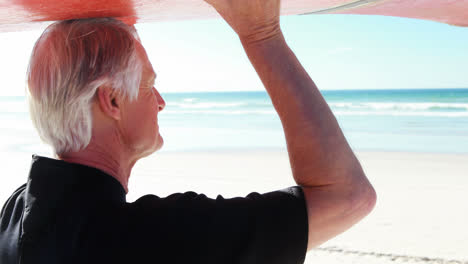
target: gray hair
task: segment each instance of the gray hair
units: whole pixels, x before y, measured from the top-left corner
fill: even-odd
[[[142,63],[136,51],[136,43],[139,39],[135,29],[115,19],[109,18],[93,18],[95,19],[71,20],[57,22],[49,26],[35,44],[30,60],[27,76],[30,112],[31,118],[42,140],[51,145],[58,155],[69,152],[75,152],[83,149],[90,143],[92,131],[92,101],[98,88],[103,85],[108,85],[131,100],[137,98],[141,79]]]

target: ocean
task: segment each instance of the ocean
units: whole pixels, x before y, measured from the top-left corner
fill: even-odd
[[[429,153],[468,153],[468,89],[414,89],[412,90],[327,90],[322,93],[335,115],[346,137],[355,151],[362,151],[422,152]],[[214,92],[192,93],[170,93],[162,94],[167,106],[159,115],[160,132],[165,140],[165,145],[161,151],[191,151],[269,149],[285,149],[286,145],[280,121],[266,92]],[[50,149],[41,143],[30,121],[25,97],[0,97],[0,150],[8,152],[23,152],[45,154],[50,153]]]

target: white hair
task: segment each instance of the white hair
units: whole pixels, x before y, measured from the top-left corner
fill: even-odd
[[[141,79],[142,63],[136,51],[136,43],[139,39],[135,29],[115,19],[107,18],[60,21],[53,24],[47,28],[35,44],[30,60],[27,77],[30,111],[31,118],[42,140],[51,145],[57,155],[82,150],[90,143],[92,131],[92,101],[98,88],[103,85],[108,85],[131,100],[137,99]]]

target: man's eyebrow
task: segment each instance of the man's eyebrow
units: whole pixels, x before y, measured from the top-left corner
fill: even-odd
[[[147,80],[146,79],[147,84],[155,85],[154,84],[157,76],[156,73],[151,73]]]

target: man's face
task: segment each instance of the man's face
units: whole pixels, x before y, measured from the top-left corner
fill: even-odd
[[[158,116],[159,111],[163,110],[165,106],[165,102],[154,86],[156,75],[144,49],[141,44],[137,41],[137,51],[141,60],[143,61],[143,66],[141,82],[139,89],[139,94],[137,99],[132,101],[124,100],[124,105],[122,109],[122,133],[124,142],[130,150],[136,154],[138,158],[147,156],[163,147],[163,139],[159,133]]]

